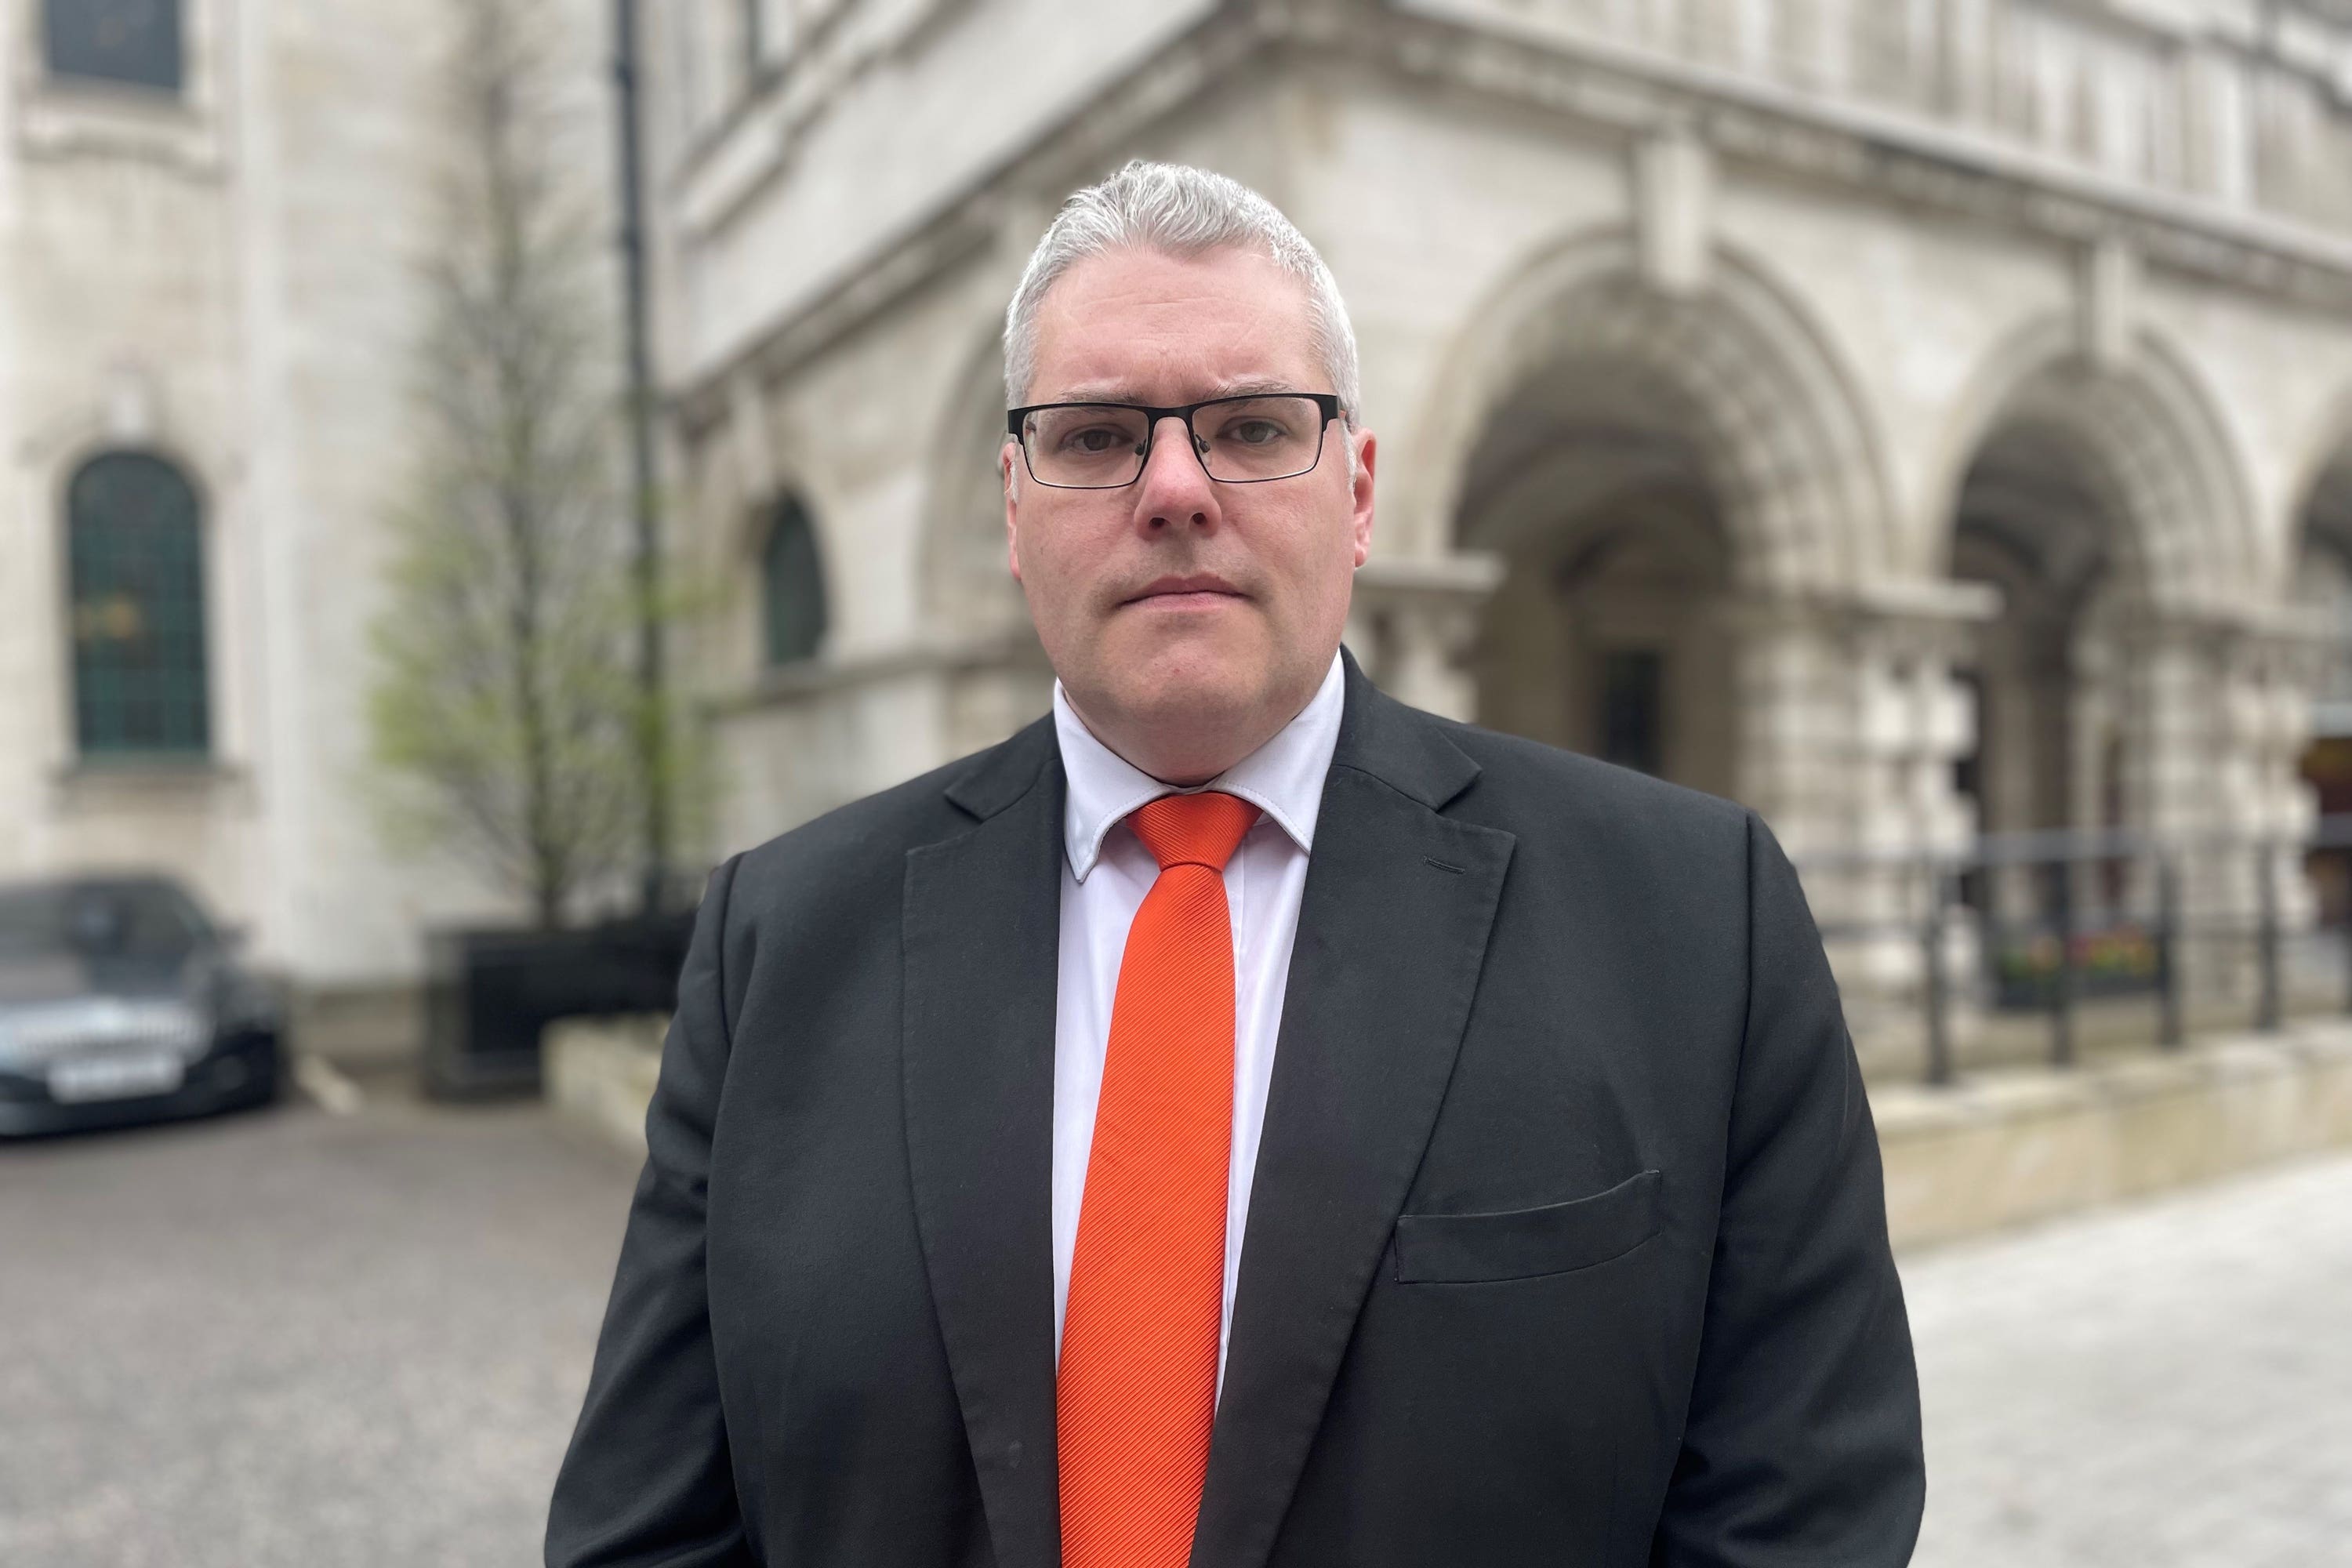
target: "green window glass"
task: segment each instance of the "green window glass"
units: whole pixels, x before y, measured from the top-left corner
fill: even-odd
[[[766,659],[773,667],[812,658],[818,651],[826,629],[826,598],[814,531],[806,511],[796,498],[787,498],[775,506],[763,550],[762,578]]]
[[[46,64],[53,76],[108,81],[174,93],[182,89],[184,64],[179,0],[44,0]]]
[[[70,616],[77,731],[79,749],[85,755],[203,755],[210,747],[200,517],[195,489],[173,465],[146,453],[111,453],[92,459],[73,477],[68,497]]]

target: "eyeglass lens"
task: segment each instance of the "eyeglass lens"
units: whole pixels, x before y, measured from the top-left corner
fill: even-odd
[[[1211,478],[1230,482],[1246,482],[1292,477],[1311,470],[1318,461],[1323,433],[1322,407],[1310,397],[1270,395],[1207,405],[1193,411],[1191,423],[1196,451]],[[1025,420],[1024,447],[1033,476],[1042,483],[1070,488],[1120,488],[1134,481],[1140,474],[1150,438],[1150,416],[1141,410],[1117,405],[1074,405],[1039,409]]]

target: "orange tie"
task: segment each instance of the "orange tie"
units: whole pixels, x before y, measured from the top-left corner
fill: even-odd
[[[1162,797],[1139,808],[1129,821],[1160,868],[1130,926],[1121,960],[1067,1292],[1056,1392],[1064,1568],[1182,1568],[1189,1556],[1204,1480],[1215,1402],[1226,1234],[1235,1021],[1234,944],[1222,869],[1261,813],[1235,796],[1213,792]]]

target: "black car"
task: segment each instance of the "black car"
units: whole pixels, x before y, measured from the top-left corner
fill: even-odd
[[[187,1116],[273,1100],[280,1080],[282,1016],[277,994],[234,954],[235,944],[179,886],[163,878],[121,876],[0,884],[0,1138]]]

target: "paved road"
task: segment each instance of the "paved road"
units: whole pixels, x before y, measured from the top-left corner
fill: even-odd
[[[548,1492],[579,1403],[634,1174],[634,1163],[566,1135],[538,1110],[373,1108],[347,1120],[299,1103],[256,1115],[0,1152],[0,1563],[60,1568],[514,1568],[535,1562]]]
[[[534,1561],[548,1488],[575,1414],[635,1166],[530,1109],[450,1110],[378,1101],[345,1119],[299,1103],[264,1115],[0,1152],[0,1561],[77,1568],[516,1568]],[[2312,1568],[2352,1562],[2352,1163],[2334,1160],[1906,1261],[1929,1425],[1931,1503],[1919,1568]]]

